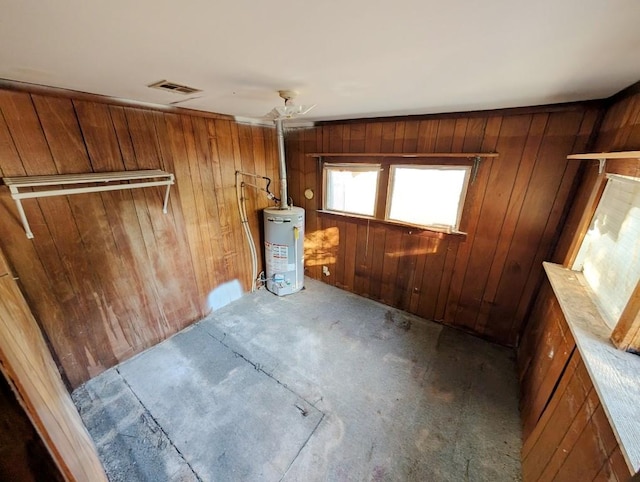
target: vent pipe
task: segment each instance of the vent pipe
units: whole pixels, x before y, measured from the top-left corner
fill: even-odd
[[[280,186],[280,209],[284,210],[289,209],[286,168],[285,152],[284,135],[283,120],[292,118],[305,114],[311,110],[316,105],[306,106],[300,106],[294,105],[292,101],[296,97],[297,92],[289,90],[279,90],[279,95],[285,102],[283,107],[275,107],[267,116],[273,118],[276,126],[277,141],[278,145],[279,164]]]
[[[285,151],[283,122],[282,118],[275,119],[277,139],[279,160],[280,191],[280,209],[289,209],[288,200],[287,178],[286,169]]]

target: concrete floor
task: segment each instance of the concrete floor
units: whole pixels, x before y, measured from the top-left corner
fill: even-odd
[[[74,392],[73,398],[95,442],[111,481],[117,481],[502,481],[520,480],[521,441],[516,378],[512,351],[307,278],[305,290],[282,299],[263,290],[247,295],[166,341],[92,379]]]

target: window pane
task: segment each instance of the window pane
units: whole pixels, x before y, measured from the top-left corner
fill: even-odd
[[[611,176],[608,181],[595,213],[589,230],[584,239],[573,268],[577,270],[582,269],[586,280],[595,295],[597,303],[610,327],[615,327],[640,277],[640,181]]]
[[[388,219],[426,226],[440,226],[454,229],[458,228],[461,203],[464,199],[464,192],[470,168],[465,167],[431,166],[426,167],[410,166],[392,166],[391,176],[392,180],[389,213]]]
[[[364,166],[342,167],[325,165],[325,209],[372,216],[374,215],[377,189],[379,166]]]

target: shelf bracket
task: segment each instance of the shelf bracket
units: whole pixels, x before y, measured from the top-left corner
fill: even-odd
[[[598,161],[599,161],[599,165],[598,170],[599,174],[601,174],[605,171],[606,159],[607,158],[599,158]]]
[[[586,153],[568,155],[567,160],[596,160],[599,162],[598,171],[600,175],[604,173],[607,160],[616,159],[622,159],[629,160],[633,159],[640,160],[640,151],[618,151],[614,152]]]
[[[19,194],[17,188],[14,186],[10,186],[11,195],[15,202],[25,232],[28,239],[33,239],[34,237],[29,224],[21,202],[21,199],[16,197]]]
[[[475,156],[471,175],[471,183],[473,183],[476,179],[480,165],[482,159],[481,156]]]

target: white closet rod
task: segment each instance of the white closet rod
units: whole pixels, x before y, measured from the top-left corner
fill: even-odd
[[[173,174],[158,170],[133,171],[56,175],[12,177],[3,178],[4,184],[8,186],[15,202],[28,239],[34,238],[32,233],[22,205],[21,200],[35,198],[107,191],[126,190],[158,186],[166,186],[167,188],[164,196],[163,211],[166,215],[170,188],[175,182]],[[19,188],[85,184],[89,183],[103,183],[102,185],[88,186],[65,189],[55,189],[24,192],[20,192]],[[112,182],[120,182],[122,181],[143,181],[141,182],[131,182],[123,184],[106,184]]]

